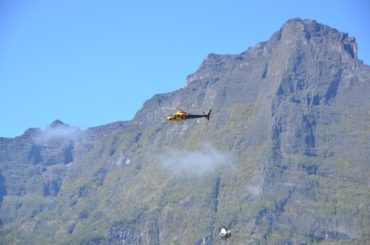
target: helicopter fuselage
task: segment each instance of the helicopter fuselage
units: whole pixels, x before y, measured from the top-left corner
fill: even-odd
[[[182,110],[175,112],[174,114],[166,118],[167,121],[172,122],[183,122],[188,119],[203,118],[203,117],[209,120],[210,116],[212,110],[210,110],[208,114],[199,115],[193,114],[189,114],[186,112]]]

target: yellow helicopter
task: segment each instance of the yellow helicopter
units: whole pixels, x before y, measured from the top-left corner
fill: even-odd
[[[207,115],[206,113],[205,115],[204,111],[202,115],[200,115],[190,114],[183,110],[184,109],[180,109],[174,113],[170,116],[169,116],[165,119],[170,122],[183,122],[186,120],[190,119],[201,118],[203,117],[207,119],[208,120],[210,119],[210,115],[212,111],[212,109],[211,108]]]

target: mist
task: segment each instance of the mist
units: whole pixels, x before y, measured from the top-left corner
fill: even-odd
[[[166,152],[159,156],[159,161],[161,166],[166,170],[177,175],[188,174],[199,176],[211,173],[220,168],[225,167],[231,164],[231,154],[222,152],[216,149],[215,147],[208,143],[204,143],[196,149],[191,151],[187,150],[182,150],[170,148],[165,151]]]
[[[51,126],[48,127],[44,130],[39,133],[35,139],[34,139],[37,144],[42,145],[46,145],[54,141],[63,141],[67,142],[72,141],[79,135],[80,135],[81,131],[78,127],[61,124],[56,126],[50,127]]]

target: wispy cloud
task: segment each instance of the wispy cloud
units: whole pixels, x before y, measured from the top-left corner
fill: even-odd
[[[231,164],[232,160],[230,154],[219,151],[215,147],[208,143],[204,143],[196,149],[191,151],[187,150],[182,150],[170,148],[163,154],[159,155],[159,161],[162,167],[166,170],[178,175],[185,174],[190,174],[199,176],[210,173],[221,167],[226,167]]]
[[[39,133],[35,139],[35,142],[40,145],[46,145],[54,141],[66,141],[64,142],[72,141],[81,133],[80,129],[78,127],[66,125],[64,124],[59,124],[61,125],[47,127],[47,128]]]
[[[248,186],[248,189],[249,193],[256,197],[260,196],[261,195],[263,191],[262,189],[263,181],[262,177],[261,177],[257,175],[252,178]]]
[[[248,187],[248,191],[254,196],[260,196],[262,192],[262,190],[261,186],[257,185],[249,185]]]

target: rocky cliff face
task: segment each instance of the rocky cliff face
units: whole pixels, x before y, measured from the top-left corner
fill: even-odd
[[[354,39],[346,34],[311,20],[294,19],[287,21],[267,42],[262,42],[238,55],[224,55],[210,54],[195,73],[188,76],[184,88],[171,93],[156,95],[145,103],[132,120],[81,131],[57,121],[44,131],[33,129],[14,139],[0,139],[0,194],[2,227],[0,231],[0,240],[7,243],[30,244],[48,243],[73,244],[223,244],[218,237],[218,228],[223,224],[232,229],[232,235],[227,244],[307,244],[370,243],[370,164],[370,107],[370,68],[357,59],[357,47]],[[213,107],[211,120],[198,119],[179,124],[164,123],[164,116],[171,112],[166,108],[181,108],[196,114]],[[62,133],[52,127],[62,128]]]

